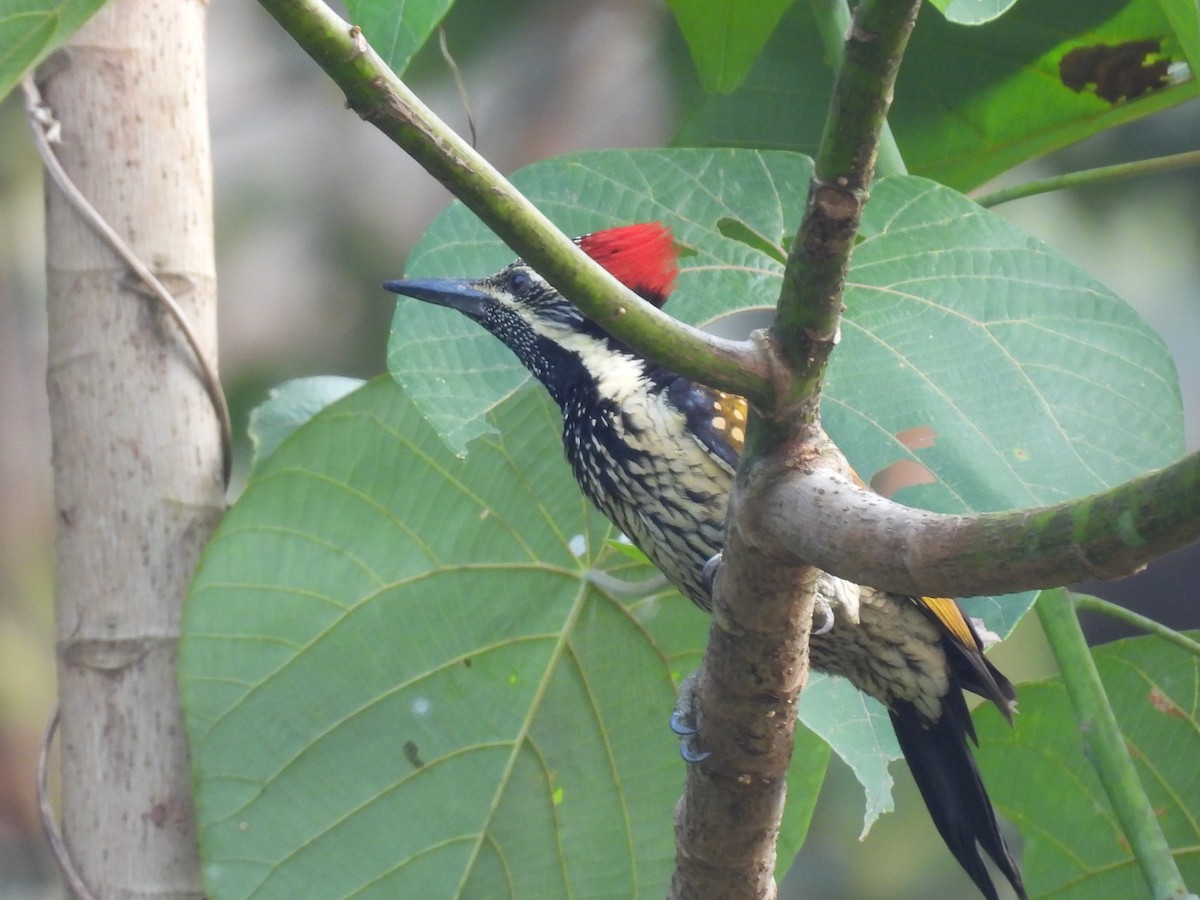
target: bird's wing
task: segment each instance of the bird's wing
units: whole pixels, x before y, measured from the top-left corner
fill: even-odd
[[[964,686],[995,702],[1008,716],[1014,694],[1011,686],[982,655],[982,644],[974,628],[957,602],[951,598],[922,596],[910,598],[937,623],[947,639],[957,646],[960,668],[969,669],[974,677],[966,678]],[[736,459],[743,450],[747,417],[747,402],[744,397],[692,384],[696,396],[691,405],[695,411],[689,418],[689,425],[711,452]],[[869,485],[851,469],[851,477],[860,487],[870,490]]]

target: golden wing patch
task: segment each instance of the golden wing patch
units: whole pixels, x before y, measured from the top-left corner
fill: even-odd
[[[710,423],[712,430],[723,438],[740,457],[744,447],[747,418],[747,400],[743,397],[721,391],[713,391],[711,395],[713,406],[713,413]]]

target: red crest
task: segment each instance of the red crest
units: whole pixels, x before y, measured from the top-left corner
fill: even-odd
[[[678,272],[677,255],[670,229],[660,222],[651,222],[618,227],[592,233],[577,239],[579,247],[618,280],[648,301],[661,308],[672,290]]]

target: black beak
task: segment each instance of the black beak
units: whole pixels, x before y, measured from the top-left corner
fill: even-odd
[[[434,304],[458,310],[469,316],[477,316],[489,297],[475,288],[472,282],[461,280],[441,279],[396,280],[385,282],[382,287],[390,292],[403,295]]]

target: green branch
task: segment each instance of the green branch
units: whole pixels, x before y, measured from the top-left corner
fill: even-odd
[[[840,67],[844,51],[845,41],[852,22],[852,15],[846,0],[809,0],[817,24],[825,54],[835,71]],[[885,119],[880,133],[876,170],[879,175],[907,174],[907,168],[889,125]]]
[[[1167,641],[1194,656],[1200,657],[1200,644],[1185,635],[1161,623],[1111,602],[1091,595],[1071,593],[1070,598],[1077,608],[1102,614]]]
[[[787,440],[799,425],[816,423],[820,387],[840,326],[843,292],[852,249],[868,192],[899,66],[919,8],[919,0],[868,2],[859,4],[849,28],[802,221],[786,263],[777,317],[770,333],[786,374],[778,389],[778,406],[755,440],[755,450]],[[833,13],[818,17],[827,33],[839,21]]]
[[[752,343],[723,340],[679,322],[638,297],[582,252],[477,152],[421,102],[368,45],[360,30],[338,17],[320,0],[260,0],[262,5],[345,93],[349,106],[382,131],[447,188],[514,250],[591,318],[615,336],[669,368],[706,383],[763,402],[771,397],[763,354]]]
[[[981,206],[988,208],[1010,201],[1053,191],[1100,183],[1200,166],[1200,149],[1147,160],[1117,164],[1054,176],[1032,181],[980,195],[974,199]]]
[[[1087,756],[1094,766],[1155,900],[1196,900],[1195,895],[1189,894],[1154,811],[1141,784],[1070,600],[1063,589],[1043,592],[1035,606],[1075,712],[1080,731],[1087,745]]]

